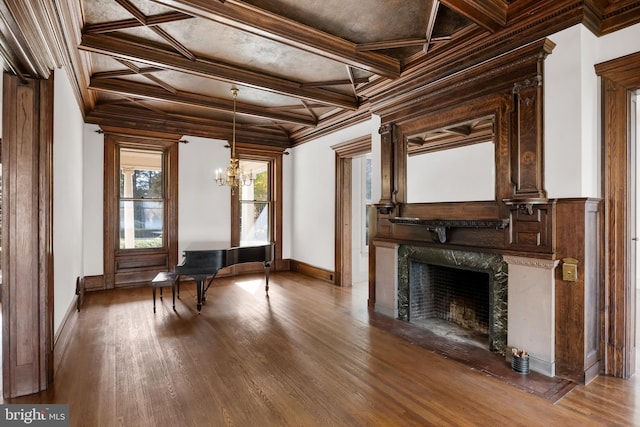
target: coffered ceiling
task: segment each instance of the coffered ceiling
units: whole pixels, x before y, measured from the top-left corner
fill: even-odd
[[[46,77],[46,66],[67,64],[87,122],[228,139],[233,107],[231,88],[238,88],[237,117],[239,141],[285,148],[323,130],[369,113],[372,97],[387,93],[392,97],[394,88],[419,73],[432,73],[435,79],[580,22],[599,35],[639,21],[640,2],[627,1],[513,0],[142,0],[4,0],[0,8],[3,58],[9,72]]]

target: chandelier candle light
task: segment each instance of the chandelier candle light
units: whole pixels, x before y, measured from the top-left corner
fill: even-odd
[[[230,164],[223,173],[223,169],[217,169],[215,172],[215,180],[220,187],[225,185],[231,187],[232,193],[235,191],[233,190],[241,185],[250,186],[253,182],[253,177],[251,173],[245,174],[239,165],[239,160],[236,156],[235,150],[236,130],[236,100],[238,92],[238,88],[232,88],[231,90],[233,97],[233,120],[231,154]]]

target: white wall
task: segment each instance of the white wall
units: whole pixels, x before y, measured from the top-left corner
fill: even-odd
[[[335,230],[334,226],[335,208],[335,152],[330,146],[366,135],[378,136],[372,140],[372,145],[379,145],[379,136],[377,131],[380,119],[374,118],[368,121],[317,139],[311,142],[300,145],[290,150],[291,155],[284,158],[283,173],[284,191],[283,200],[283,238],[285,245],[283,249],[283,257],[303,262],[316,267],[333,271],[335,269],[334,260]],[[379,200],[379,163],[374,157],[374,175],[377,179],[373,187],[377,189],[373,200]],[[376,151],[379,157],[379,147]]]
[[[83,276],[83,118],[77,103],[65,70],[57,69],[54,75],[53,140],[53,222],[54,290],[54,331],[58,331],[63,319],[70,307],[75,295],[76,278]]]
[[[597,38],[582,25],[577,25],[548,37],[557,44],[552,53],[545,61],[544,95],[545,99],[544,129],[545,147],[545,185],[549,198],[574,197],[600,197],[601,138],[600,117],[600,89],[594,66],[599,63],[635,52],[640,51],[640,24],[603,37]]]
[[[224,147],[228,141],[216,140],[190,136],[184,136],[188,143],[179,145],[178,200],[179,260],[184,249],[191,243],[199,242],[222,241],[228,242],[230,238],[230,225],[231,221],[230,210],[230,189],[226,187],[219,187],[213,180],[215,169],[224,168],[229,164],[230,154],[229,149]]]
[[[293,155],[290,152],[294,150],[286,150],[283,156],[282,165],[282,190],[283,194],[282,201],[282,218],[283,222],[282,231],[282,255],[283,259],[292,259],[293,247],[292,225],[294,212],[294,202],[292,196],[295,184],[294,179]]]
[[[84,276],[100,275],[104,274],[103,257],[103,198],[104,188],[103,184],[104,164],[104,135],[96,132],[100,128],[96,125],[85,124],[83,130],[83,160],[84,164],[83,177],[83,211],[84,233],[83,243],[84,251]]]

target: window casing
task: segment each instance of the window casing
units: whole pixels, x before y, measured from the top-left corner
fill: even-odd
[[[151,280],[157,272],[171,270],[177,263],[177,179],[178,141],[180,136],[149,132],[141,136],[128,136],[121,130],[112,131],[110,127],[105,133],[104,216],[104,288],[130,287]]]
[[[276,260],[281,259],[281,250],[280,243],[282,236],[282,208],[281,204],[282,184],[282,151],[269,147],[264,148],[260,147],[238,146],[237,151],[241,166],[245,173],[251,173],[255,179],[252,186],[242,187],[231,194],[231,244],[235,246],[258,244],[266,242],[275,243],[276,251],[274,256]]]

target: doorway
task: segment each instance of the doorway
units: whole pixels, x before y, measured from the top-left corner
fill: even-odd
[[[637,101],[640,87],[640,52],[595,65],[595,70],[600,79],[601,90],[602,132],[602,190],[603,208],[602,283],[601,298],[602,304],[601,341],[602,373],[616,377],[628,378],[636,372],[636,270],[636,214],[635,147],[637,111],[631,111]]]
[[[359,285],[368,286],[369,237],[368,222],[368,206],[372,204],[371,195],[371,174],[372,170],[371,159],[371,152],[352,158],[352,192],[352,218],[351,222],[352,226],[352,254],[351,258],[352,272],[352,282],[353,286]]]
[[[371,198],[371,137],[368,135],[332,146],[336,154],[335,229],[335,266],[334,285],[351,288],[354,284],[362,284],[363,289],[367,288],[368,276],[368,242],[367,197]]]

